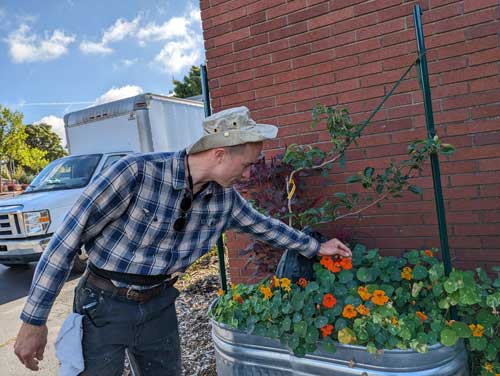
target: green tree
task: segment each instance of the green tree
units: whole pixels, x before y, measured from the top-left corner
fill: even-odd
[[[54,160],[65,156],[68,154],[61,144],[61,138],[52,130],[52,126],[44,123],[32,124],[26,126],[26,131],[27,135],[26,142],[29,147],[40,149],[46,152],[45,158],[50,162]]]
[[[23,115],[19,111],[12,112],[9,108],[0,106],[0,164],[6,163],[8,168],[12,165],[11,161],[22,154],[22,152],[25,148],[25,142],[26,134],[22,123]],[[2,178],[0,174],[0,192],[2,188]]]
[[[201,86],[201,77],[200,68],[196,66],[192,66],[189,72],[188,76],[184,76],[183,82],[173,79],[174,89],[174,96],[180,98],[185,98],[201,94],[202,93]]]
[[[0,105],[0,163],[6,165],[10,179],[15,173],[16,165],[21,165],[29,169],[34,172],[37,172],[49,162],[45,158],[46,152],[38,148],[29,146],[26,142],[27,137],[26,128],[22,123],[23,118],[23,114],[17,111],[12,111],[8,108]],[[0,174],[0,192],[2,188],[2,178]]]

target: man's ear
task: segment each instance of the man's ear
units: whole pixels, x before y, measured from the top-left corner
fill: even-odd
[[[228,151],[224,148],[221,147],[219,148],[212,149],[214,159],[219,163],[222,162],[223,158],[226,156],[227,152]]]

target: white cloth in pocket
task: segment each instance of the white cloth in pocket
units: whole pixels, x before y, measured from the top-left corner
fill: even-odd
[[[82,323],[83,315],[76,313],[71,313],[65,320],[60,330],[55,343],[56,355],[60,363],[58,376],[76,376],[84,370],[84,362],[82,346],[82,336],[83,338]]]

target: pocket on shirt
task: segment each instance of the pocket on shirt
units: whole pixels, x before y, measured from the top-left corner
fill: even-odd
[[[131,241],[142,246],[157,244],[165,239],[169,231],[171,231],[173,224],[173,220],[167,211],[159,208],[155,211],[154,206],[144,206],[133,209],[130,213],[131,222],[126,227],[125,236]]]

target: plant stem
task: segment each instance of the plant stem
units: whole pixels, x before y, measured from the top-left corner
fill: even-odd
[[[387,193],[383,195],[379,197],[379,198],[368,205],[354,212],[347,213],[343,215],[336,217],[335,220],[339,220],[339,219],[354,215],[358,214],[363,211],[371,207],[384,199],[388,196],[388,193]]]

